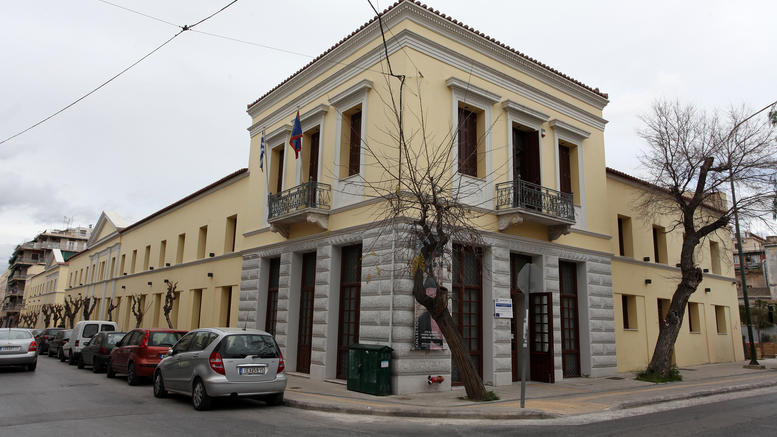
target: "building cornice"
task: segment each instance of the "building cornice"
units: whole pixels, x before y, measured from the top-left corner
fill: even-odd
[[[385,28],[391,28],[406,19],[449,38],[524,73],[585,103],[600,109],[604,108],[608,102],[606,95],[588,87],[537,61],[451,18],[413,2],[405,1],[397,4],[383,13],[382,20]],[[248,112],[253,118],[297,90],[299,86],[306,83],[312,78],[340,63],[354,52],[381,35],[378,20],[373,19],[260,98],[248,106]]]

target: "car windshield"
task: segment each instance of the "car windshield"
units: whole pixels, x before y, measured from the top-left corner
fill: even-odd
[[[29,331],[23,330],[0,330],[0,340],[19,340],[28,339],[33,337]]]
[[[174,345],[185,333],[177,332],[151,332],[149,336],[148,345],[151,346],[165,346],[169,347]]]
[[[126,333],[119,333],[115,334],[109,334],[107,335],[106,344],[109,345],[114,345],[119,341],[122,339],[125,334]]]
[[[220,352],[223,358],[244,358],[250,355],[262,358],[279,358],[279,352],[272,337],[268,335],[252,334],[238,334],[228,336],[221,342]]]

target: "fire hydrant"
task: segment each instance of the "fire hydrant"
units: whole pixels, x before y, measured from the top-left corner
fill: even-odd
[[[430,385],[437,383],[435,384],[440,384],[444,381],[444,377],[442,376],[433,376],[429,375],[427,379],[427,384]]]

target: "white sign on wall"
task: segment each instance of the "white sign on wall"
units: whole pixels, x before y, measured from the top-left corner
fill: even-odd
[[[512,299],[508,298],[494,298],[494,313],[496,318],[513,318],[513,308]]]

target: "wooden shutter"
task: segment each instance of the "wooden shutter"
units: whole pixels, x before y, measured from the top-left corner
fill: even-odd
[[[472,176],[477,178],[477,114],[460,107],[458,110],[458,165],[460,173]]]
[[[559,145],[559,161],[560,183],[560,191],[567,193],[572,193],[571,175],[570,152],[569,148],[563,145]]]
[[[320,133],[316,132],[311,135],[310,146],[309,169],[308,174],[310,179],[308,180],[317,181],[318,166],[319,154],[319,141]]]
[[[354,175],[359,173],[360,165],[361,134],[361,123],[362,113],[359,111],[352,115],[350,121],[351,123],[349,153],[348,176]]]
[[[282,146],[278,152],[278,164],[277,171],[276,190],[275,192],[276,194],[281,192],[283,188],[283,177],[284,155],[284,150]]]

